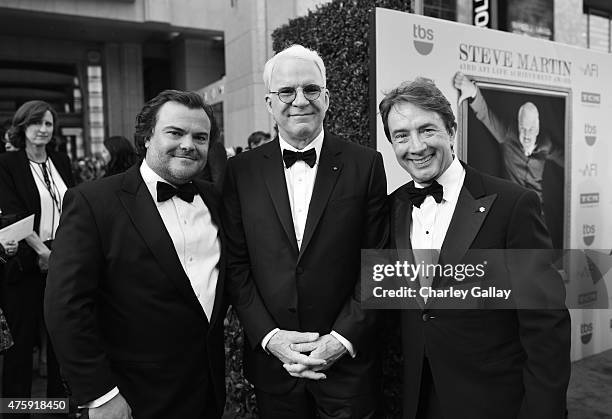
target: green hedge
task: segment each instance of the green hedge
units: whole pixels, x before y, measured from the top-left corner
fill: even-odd
[[[326,64],[327,76],[327,86],[330,91],[330,104],[325,123],[327,129],[347,139],[371,147],[375,147],[375,140],[370,136],[369,81],[370,50],[369,39],[370,20],[375,6],[402,11],[410,11],[410,0],[333,0],[302,17],[291,20],[288,24],[273,31],[273,49],[277,52],[292,44],[300,44],[318,51]],[[244,340],[238,320],[231,309],[226,322],[226,383],[228,400],[226,407],[226,418],[257,418],[257,413],[252,386],[243,378],[241,349]],[[383,342],[383,399],[381,403],[385,418],[399,418],[401,401],[400,394],[401,356],[399,349],[398,328],[394,321],[390,320],[385,323]]]

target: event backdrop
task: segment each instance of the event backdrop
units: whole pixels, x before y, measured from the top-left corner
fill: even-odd
[[[405,81],[421,76],[432,79],[450,101],[459,123],[455,146],[458,156],[473,166],[497,176],[505,176],[498,142],[481,121],[477,119],[467,100],[459,101],[460,96],[452,81],[456,73],[461,71],[478,86],[491,109],[510,126],[516,126],[518,110],[522,103],[529,101],[538,107],[540,115],[540,138],[547,136],[549,145],[556,150],[555,162],[546,165],[542,197],[548,226],[558,248],[563,247],[565,257],[560,258],[559,266],[568,290],[567,303],[572,315],[572,356],[574,360],[612,348],[612,310],[606,307],[612,307],[612,261],[612,166],[609,162],[612,151],[609,138],[612,128],[612,56],[544,40],[384,9],[377,8],[372,31],[375,61],[371,64],[372,115],[376,115],[376,145],[383,156],[390,192],[410,180],[408,174],[400,167],[384,134],[377,107],[385,92]]]

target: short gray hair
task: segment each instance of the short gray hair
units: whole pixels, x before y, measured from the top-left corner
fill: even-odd
[[[324,63],[318,52],[315,51],[298,44],[293,44],[276,54],[265,63],[263,74],[263,80],[266,88],[269,92],[272,74],[277,61],[282,58],[295,58],[307,60],[313,62],[319,69],[323,79],[324,83],[326,83],[326,72]]]

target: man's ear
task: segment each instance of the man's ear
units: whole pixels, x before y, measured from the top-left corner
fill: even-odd
[[[266,108],[271,115],[273,114],[272,111],[272,101],[270,95],[266,95],[265,98]]]

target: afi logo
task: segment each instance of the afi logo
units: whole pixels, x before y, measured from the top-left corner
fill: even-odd
[[[413,43],[417,51],[422,55],[428,55],[432,50],[434,45],[432,41],[434,40],[434,33],[432,29],[427,29],[419,25],[414,24],[413,27],[413,33],[414,39]]]
[[[593,331],[593,327],[592,323],[587,323],[589,324],[581,324],[580,329],[581,340],[583,344],[588,344],[590,341],[592,337]]]
[[[593,225],[583,224],[583,240],[585,244],[585,245],[590,246],[593,244],[595,237],[596,230],[595,225]]]
[[[586,64],[584,68],[582,68],[583,74],[587,77],[597,78],[599,74],[598,69],[598,65],[593,63],[594,64]]]
[[[583,176],[588,177],[592,177],[597,176],[597,164],[595,163],[589,163],[591,164],[586,164],[584,168],[579,168],[578,170],[582,175]]]
[[[584,128],[585,140],[587,144],[587,145],[592,146],[595,144],[597,137],[597,128],[595,125],[585,124]]]

